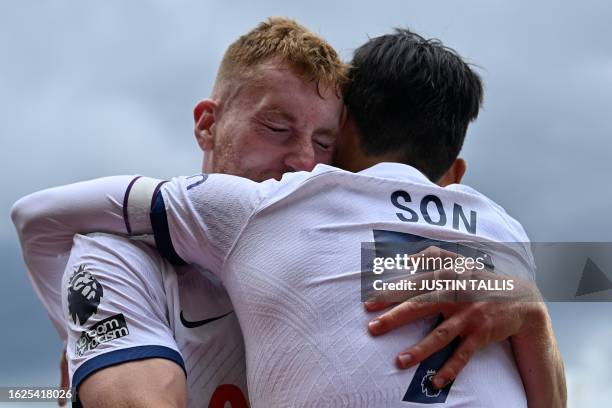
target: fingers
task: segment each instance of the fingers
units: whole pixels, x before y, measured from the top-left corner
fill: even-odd
[[[396,328],[417,320],[439,313],[443,310],[444,304],[437,303],[433,295],[429,293],[424,295],[419,296],[419,301],[404,302],[396,306],[387,312],[377,317],[368,324],[368,328],[371,334],[378,335],[385,333]]]
[[[365,308],[368,312],[373,312],[382,310],[387,308],[397,303],[393,302],[378,302],[374,300],[369,300],[363,303]]]
[[[66,354],[66,350],[64,348],[60,361],[60,388],[65,389],[69,388],[69,384],[68,365]],[[58,398],[58,405],[61,407],[65,406],[66,402],[66,398]]]
[[[465,320],[460,317],[453,316],[440,324],[430,333],[418,343],[398,355],[397,361],[399,368],[405,368],[419,363],[434,353],[438,351],[450,343],[454,339],[461,334],[465,325]]]
[[[477,351],[480,349],[480,343],[477,336],[473,335],[462,341],[453,354],[446,362],[433,378],[434,387],[438,388],[442,388],[449,382],[455,379],[464,368]]]

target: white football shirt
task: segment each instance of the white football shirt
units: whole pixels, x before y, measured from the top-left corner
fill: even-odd
[[[151,196],[155,196],[151,216],[158,249],[170,259],[198,264],[216,273],[222,280],[232,300],[245,337],[249,394],[253,407],[384,407],[404,407],[443,402],[446,406],[492,407],[526,407],[525,393],[508,342],[493,344],[476,354],[452,385],[441,391],[429,387],[433,371],[421,366],[402,371],[394,367],[394,358],[406,345],[415,343],[431,330],[431,321],[421,321],[377,338],[370,337],[365,329],[371,317],[360,306],[361,242],[374,242],[377,235],[403,234],[447,241],[467,241],[524,243],[528,241],[522,227],[499,206],[469,187],[458,185],[440,188],[412,167],[395,163],[382,163],[356,174],[319,164],[312,173],[289,173],[279,182],[272,180],[260,183],[225,175],[202,175],[175,179],[161,187],[161,194],[143,194],[137,183],[132,190],[141,198],[127,201],[130,218],[145,220],[138,212],[148,210]],[[517,269],[500,268],[533,279],[533,262],[527,245],[518,245],[495,259],[508,259]]]
[[[227,401],[237,408],[246,407],[246,383],[243,341],[238,322],[226,292],[215,276],[194,266],[174,267],[146,244],[107,234],[75,235],[74,244],[62,282],[62,307],[67,329],[67,355],[72,386],[77,387],[88,376],[96,371],[115,364],[146,358],[165,358],[176,362],[185,370],[187,377],[189,407],[209,406],[215,408],[223,408]]]
[[[227,294],[215,276],[192,266],[177,268],[159,256],[157,252],[143,243],[108,234],[74,235],[96,231],[105,231],[121,234],[134,232],[124,222],[123,201],[127,187],[135,181],[134,176],[117,176],[52,188],[31,194],[19,200],[13,207],[11,215],[18,233],[31,282],[62,339],[66,342],[72,385],[76,386],[91,373],[108,366],[149,357],[169,359],[184,367],[187,374],[189,406],[221,408],[229,401],[234,408],[246,407],[246,383],[243,340]]]

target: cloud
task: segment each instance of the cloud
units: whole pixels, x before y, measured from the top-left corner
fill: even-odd
[[[609,363],[612,359],[612,344],[610,340],[612,336],[612,328],[606,325],[593,325],[588,337],[583,338],[575,347],[578,357],[577,361],[566,365],[566,371],[568,387],[568,407],[599,407],[608,406],[612,400],[612,374],[609,369]]]

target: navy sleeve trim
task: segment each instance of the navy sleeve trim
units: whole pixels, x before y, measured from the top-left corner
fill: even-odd
[[[163,346],[151,345],[133,347],[112,351],[95,357],[88,360],[79,367],[75,372],[72,379],[72,389],[76,392],[81,382],[96,371],[112,366],[127,362],[141,360],[151,358],[164,358],[175,362],[181,367],[187,377],[184,361],[180,354],[176,350]]]
[[[131,226],[129,221],[128,206],[128,201],[129,195],[133,186],[138,179],[142,177],[141,176],[137,176],[132,180],[131,181],[128,186],[124,195],[123,206],[123,215],[124,221],[128,235],[132,235],[132,231]]]
[[[154,195],[151,206],[150,219],[154,235],[155,242],[157,249],[162,256],[168,260],[171,264],[179,266],[187,264],[176,252],[172,243],[170,235],[166,209],[162,194],[158,187],[157,191]]]

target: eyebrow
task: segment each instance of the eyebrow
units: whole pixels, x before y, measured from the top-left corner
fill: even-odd
[[[339,127],[338,129],[328,128],[318,128],[313,132],[316,134],[333,137],[336,136],[339,130]]]
[[[281,116],[284,119],[292,123],[296,123],[297,122],[297,118],[295,116],[288,112],[280,109],[274,108],[270,108],[272,109],[263,109],[260,113],[265,115],[270,114]]]

